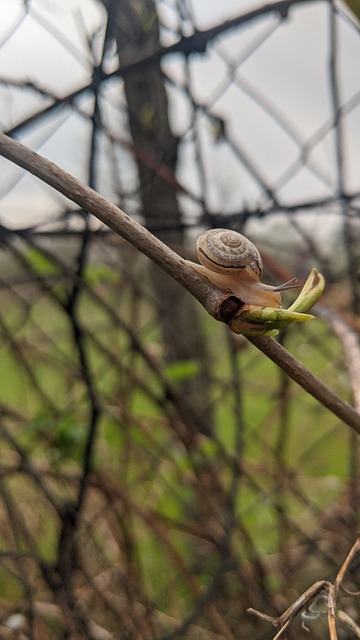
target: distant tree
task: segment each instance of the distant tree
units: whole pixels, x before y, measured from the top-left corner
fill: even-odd
[[[180,209],[174,186],[163,180],[157,171],[157,163],[161,162],[175,175],[177,160],[178,140],[171,130],[168,115],[168,100],[160,60],[124,75],[124,89],[127,103],[129,127],[133,143],[154,158],[154,170],[137,158],[137,165],[139,184],[139,199],[146,226],[167,244],[181,250],[184,245],[184,234]],[[150,279],[154,290],[159,320],[163,336],[166,358],[169,363],[196,359],[202,365],[199,373],[182,382],[182,393],[205,425],[211,424],[211,411],[208,390],[208,384],[206,347],[198,319],[196,306],[187,292],[152,263],[150,269]],[[109,40],[115,39],[120,66],[126,66],[160,49],[159,21],[155,1],[143,0],[135,3],[130,0],[119,2],[112,0],[102,0],[108,12],[108,23],[107,36]]]

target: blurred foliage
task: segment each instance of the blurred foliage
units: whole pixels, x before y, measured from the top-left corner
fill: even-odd
[[[0,513],[1,556],[0,581],[4,624],[14,610],[25,613],[25,627],[36,637],[60,637],[67,625],[94,639],[99,626],[113,637],[162,637],[186,623],[186,638],[237,637],[239,624],[247,637],[263,638],[265,626],[245,613],[249,605],[272,613],[287,607],[291,594],[305,589],[315,580],[334,575],[351,545],[358,523],[358,489],[352,481],[353,437],[350,430],[293,383],[241,337],[237,337],[198,309],[210,349],[211,397],[214,424],[204,425],[181,393],[179,383],[196,375],[202,363],[192,360],[168,365],[157,328],[156,311],[148,294],[146,261],[137,282],[131,276],[130,260],[123,264],[122,248],[108,269],[118,277],[88,278],[88,272],[100,273],[95,262],[81,278],[81,296],[74,312],[66,303],[63,282],[69,279],[68,269],[61,266],[61,250],[55,245],[46,253],[49,267],[44,273],[40,247],[27,257],[27,270],[1,282],[0,305],[1,508]],[[283,343],[341,396],[350,400],[346,363],[340,342],[327,324],[317,319],[306,326],[290,327],[280,336]],[[60,579],[71,613],[67,619],[57,589]],[[87,486],[85,503],[78,509],[83,483]],[[357,572],[350,576],[351,588],[359,588]],[[97,252],[107,254],[107,245],[99,241]],[[51,257],[58,268],[54,281]],[[307,621],[312,633],[317,624]]]

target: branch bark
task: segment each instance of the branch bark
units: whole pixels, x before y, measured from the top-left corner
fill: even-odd
[[[16,141],[0,133],[0,154],[37,177],[95,216],[134,246],[145,255],[157,264],[191,293],[215,319],[224,322],[229,322],[242,306],[241,301],[224,291],[218,289],[206,279],[189,267],[183,259],[120,209],[53,163]],[[253,344],[279,366],[288,375],[327,408],[358,433],[360,433],[360,414],[349,404],[341,399],[275,341],[267,336],[250,339]]]

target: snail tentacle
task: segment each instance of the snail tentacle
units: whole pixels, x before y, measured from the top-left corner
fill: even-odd
[[[278,286],[267,285],[261,282],[263,271],[263,263],[259,252],[253,243],[240,233],[224,229],[213,229],[206,232],[199,237],[196,244],[196,252],[201,265],[190,263],[192,267],[205,276],[219,288],[230,291],[246,304],[271,307],[281,307],[281,292],[288,289],[298,287],[294,283],[296,279],[294,278]]]

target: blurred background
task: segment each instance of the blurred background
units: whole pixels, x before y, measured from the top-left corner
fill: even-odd
[[[198,640],[271,639],[275,633],[271,625],[247,613],[249,606],[278,616],[310,585],[321,578],[333,581],[359,530],[359,436],[297,386],[242,337],[231,335],[227,327],[216,323],[184,290],[100,222],[24,171],[0,157],[0,638],[125,640],[182,638]],[[33,148],[111,200],[186,258],[194,259],[195,238],[206,228],[221,227],[238,230],[254,240],[264,259],[265,281],[274,284],[295,276],[301,283],[314,265],[325,275],[327,287],[310,324],[286,328],[277,339],[339,395],[360,410],[360,251],[359,238],[360,58],[359,7],[329,0],[281,0],[277,2],[195,0],[0,0],[0,125],[3,132]],[[292,621],[285,638],[328,638],[324,601],[317,599],[310,611]],[[338,606],[359,624],[359,562],[353,561]],[[339,640],[357,637],[347,624],[339,621]],[[295,299],[288,291],[283,304]]]

